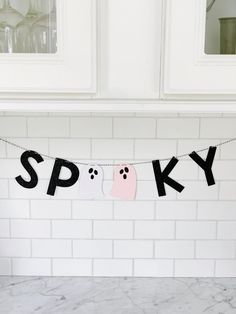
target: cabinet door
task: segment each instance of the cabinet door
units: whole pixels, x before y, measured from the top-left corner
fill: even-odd
[[[60,97],[77,96],[81,93],[94,93],[96,89],[96,13],[95,0],[46,0],[35,0],[28,2],[25,0],[10,0],[12,19],[6,22],[13,24],[1,29],[1,18],[4,19],[4,6],[0,11],[0,98],[7,97]],[[38,6],[42,5],[38,10],[41,11],[35,21],[27,20],[33,13],[29,13],[29,3],[37,2]],[[8,45],[10,37],[10,48],[4,46],[4,36],[9,36],[9,30],[13,35],[8,38]],[[52,1],[55,1],[52,7],[46,13],[48,4]],[[55,10],[55,14],[54,21],[51,20],[52,10]],[[51,30],[50,36],[46,33]],[[43,4],[46,8],[43,12]],[[50,28],[45,30],[45,26]],[[28,42],[30,36],[31,43]],[[29,49],[27,46],[32,44]]]
[[[101,97],[105,98],[134,99],[138,98],[145,99],[152,99],[159,98],[160,68],[161,40],[162,12],[162,0],[101,0],[101,75]]]
[[[225,32],[221,36],[230,35],[230,28],[224,30],[220,28],[220,18],[232,16],[236,16],[236,10],[235,1],[229,0],[216,0],[215,2],[210,0],[167,0],[166,5],[166,25],[164,75],[164,93],[166,97],[175,98],[186,96],[188,98],[198,97],[207,98],[214,98],[215,95],[222,95],[222,97],[236,98],[236,51],[223,53],[220,49],[220,32]],[[209,12],[207,14],[207,7]],[[231,44],[233,43],[231,38]]]

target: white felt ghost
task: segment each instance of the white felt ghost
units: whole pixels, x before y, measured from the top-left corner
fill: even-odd
[[[134,167],[130,165],[121,165],[114,168],[114,179],[113,186],[111,194],[114,197],[120,198],[122,200],[134,200],[136,196],[137,180],[136,172]]]
[[[96,165],[86,165],[82,170],[80,178],[80,191],[79,193],[81,198],[86,199],[90,199],[90,200],[103,198],[104,197],[103,188],[103,181],[104,175],[103,170],[100,166]]]

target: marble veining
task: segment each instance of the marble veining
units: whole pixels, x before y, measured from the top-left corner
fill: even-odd
[[[197,279],[199,278],[191,279],[174,278],[170,279],[144,278],[94,278],[44,277],[40,278],[18,277],[0,277],[0,313],[7,314],[68,314],[72,313],[87,314],[176,314],[198,314],[202,313],[227,314],[236,314],[236,279]]]

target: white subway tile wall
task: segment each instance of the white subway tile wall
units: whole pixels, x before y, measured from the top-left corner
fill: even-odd
[[[136,167],[138,179],[137,197],[135,201],[113,200],[109,194],[112,184],[112,167],[104,168],[104,184],[105,198],[94,201],[79,199],[79,182],[72,187],[67,189],[59,188],[55,197],[50,197],[46,193],[54,161],[46,159],[43,164],[33,164],[39,176],[39,184],[34,190],[27,190],[18,185],[14,178],[19,175],[28,176],[20,162],[21,151],[15,147],[0,142],[0,275],[53,276],[90,276],[191,277],[197,276],[236,277],[236,144],[232,143],[218,148],[214,165],[216,186],[208,187],[202,170],[187,157],[181,159],[172,173],[173,178],[179,181],[185,188],[181,195],[167,186],[167,196],[162,198],[158,197],[151,164]],[[18,144],[45,154],[49,154],[74,160],[117,163],[125,161],[129,162],[169,157],[214,145],[236,135],[236,119],[226,115],[215,115],[121,114],[75,114],[15,113],[0,113],[0,136]],[[62,176],[68,176],[67,172],[63,171]]]

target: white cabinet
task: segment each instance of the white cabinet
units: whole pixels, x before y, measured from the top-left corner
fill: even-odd
[[[96,0],[56,0],[57,48],[51,51],[45,53],[39,49],[37,52],[27,53],[23,50],[19,53],[17,49],[7,53],[0,48],[0,97],[10,98],[41,97],[62,97],[67,98],[96,92]],[[27,0],[20,0],[22,6],[27,5]],[[17,0],[12,0],[12,7],[16,6]],[[18,49],[23,49],[19,46],[22,42],[18,41]],[[40,24],[37,31],[41,32]],[[42,41],[46,40],[43,33]],[[26,14],[27,10],[19,14]],[[46,2],[53,1],[48,0]]]
[[[161,37],[162,11],[162,0],[100,0],[101,26],[101,62],[100,66],[101,72],[100,81],[101,93],[101,97],[105,98],[132,99],[159,99],[160,69]]]
[[[236,54],[223,55],[220,46],[220,18],[230,18],[236,29],[236,11],[235,0],[36,0],[0,0],[0,110],[17,110],[116,111],[133,111],[137,112],[156,111],[215,111],[236,112],[236,95]],[[23,36],[8,54],[2,42],[1,20],[2,3],[10,2],[14,9],[25,17],[30,3],[36,2],[50,7],[50,3],[55,3],[56,9],[48,12],[56,12],[56,31],[56,35],[52,32],[44,38],[39,20],[33,40],[33,52],[26,51],[28,43],[24,36],[25,24],[17,23],[16,33]],[[210,12],[206,13],[208,3],[213,3]]]
[[[218,42],[215,49],[210,43],[214,52],[210,53],[206,50],[211,48],[207,44],[205,50],[206,18],[206,14],[207,0],[166,0],[166,28],[164,56],[164,68],[163,89],[164,97],[181,99],[186,98],[199,98],[212,99],[221,97],[225,99],[230,98],[236,99],[236,55],[222,55],[217,52],[219,46]],[[216,0],[215,5],[211,10],[217,10],[217,6],[232,0]],[[236,13],[231,10],[227,10],[230,12],[223,12],[221,9],[221,17],[226,17],[230,14],[236,17]],[[219,33],[219,22],[217,18],[214,31]],[[235,12],[235,0],[234,3]]]

